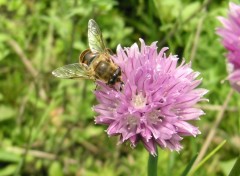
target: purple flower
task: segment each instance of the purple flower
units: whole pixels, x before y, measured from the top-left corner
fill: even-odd
[[[228,60],[228,64],[227,65],[229,74],[228,78],[230,82],[235,89],[240,92],[240,6],[230,2],[229,6],[229,10],[228,17],[229,18],[219,17],[218,18],[223,25],[223,27],[217,29],[217,34],[222,37],[222,43],[224,46],[228,51],[227,56]]]
[[[193,106],[198,102],[202,100],[203,95],[207,93],[206,89],[196,88],[201,82],[201,80],[196,80],[200,73],[192,70],[190,64],[185,64],[184,61],[177,67],[178,57],[173,55],[166,56],[165,52],[168,48],[163,48],[158,54],[157,50],[156,41],[149,46],[145,46],[144,40],[140,39],[141,45],[140,51],[136,43],[129,48],[122,49],[121,46],[118,46],[117,53],[113,58],[114,62],[120,66],[122,70],[122,77],[124,84],[122,91],[118,88],[114,88],[98,82],[100,89],[95,92],[99,104],[93,108],[99,114],[94,121],[98,124],[103,124],[108,125],[107,133],[109,136],[120,135],[120,144],[128,140],[133,148],[138,141],[142,141],[145,147],[152,155],[156,155],[156,147],[159,146],[163,148],[167,148],[178,151],[183,147],[179,144],[183,136],[195,136],[201,133],[198,129],[187,121],[196,120],[205,112]]]

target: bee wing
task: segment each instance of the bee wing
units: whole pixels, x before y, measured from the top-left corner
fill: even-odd
[[[90,50],[94,53],[103,53],[105,50],[105,44],[104,44],[101,31],[97,23],[92,19],[90,19],[88,23],[88,39]]]
[[[78,79],[76,78],[85,79],[94,79],[93,76],[90,75],[87,69],[83,64],[75,63],[73,64],[71,64],[63,66],[58,68],[53,71],[52,72],[53,75],[60,78],[71,79]]]

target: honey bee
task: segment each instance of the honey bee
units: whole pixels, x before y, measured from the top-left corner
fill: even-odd
[[[111,50],[105,47],[101,31],[97,23],[91,18],[88,23],[88,37],[89,49],[87,49],[81,53],[79,59],[79,63],[75,63],[63,66],[56,69],[52,72],[53,75],[60,78],[71,79],[78,79],[76,78],[85,79],[98,80],[103,82],[109,85],[114,85],[118,82],[122,84],[121,71],[120,67],[115,64],[111,58]]]

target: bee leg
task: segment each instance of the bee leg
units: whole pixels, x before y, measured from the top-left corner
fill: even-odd
[[[96,82],[96,78],[95,80],[94,78],[95,84],[96,85],[94,91],[98,90],[99,86]]]
[[[123,89],[124,83],[121,81],[120,84],[120,89],[119,87],[120,93]]]
[[[94,90],[95,91],[98,89],[99,85],[97,83],[96,86]]]

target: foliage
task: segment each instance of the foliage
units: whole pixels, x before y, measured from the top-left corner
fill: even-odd
[[[92,18],[96,20],[101,28],[108,47],[115,51],[118,44],[129,46],[141,37],[149,44],[154,41],[158,41],[158,47],[169,46],[171,52],[188,61],[192,60],[193,68],[201,72],[203,79],[202,87],[210,90],[207,96],[211,103],[204,102],[201,106],[205,107],[206,114],[197,124],[203,134],[195,139],[187,138],[183,141],[184,149],[179,153],[159,150],[158,168],[160,175],[180,175],[191,160],[201,148],[230,89],[228,82],[221,83],[226,77],[224,51],[219,39],[215,33],[215,28],[221,24],[215,18],[220,15],[226,15],[228,1],[208,1],[193,0],[178,1],[172,0],[155,0],[151,1],[143,0],[134,1],[106,0],[72,0],[68,1],[56,0],[52,1],[14,0],[0,0],[0,157],[0,175],[54,175],[58,176],[67,175],[86,175],[90,176],[101,175],[146,175],[148,153],[140,144],[133,150],[127,145],[116,145],[116,139],[107,137],[104,127],[94,125],[94,114],[91,108],[96,102],[93,93],[95,86],[92,81],[66,80],[60,80],[51,76],[51,71],[64,64],[78,62],[79,55],[87,46],[87,21]],[[197,171],[197,175],[225,175],[229,173],[239,153],[240,137],[239,133],[240,115],[239,94],[234,93],[210,146],[208,154],[226,138],[227,142],[223,148],[208,161]],[[200,29],[200,36],[195,32]]]

